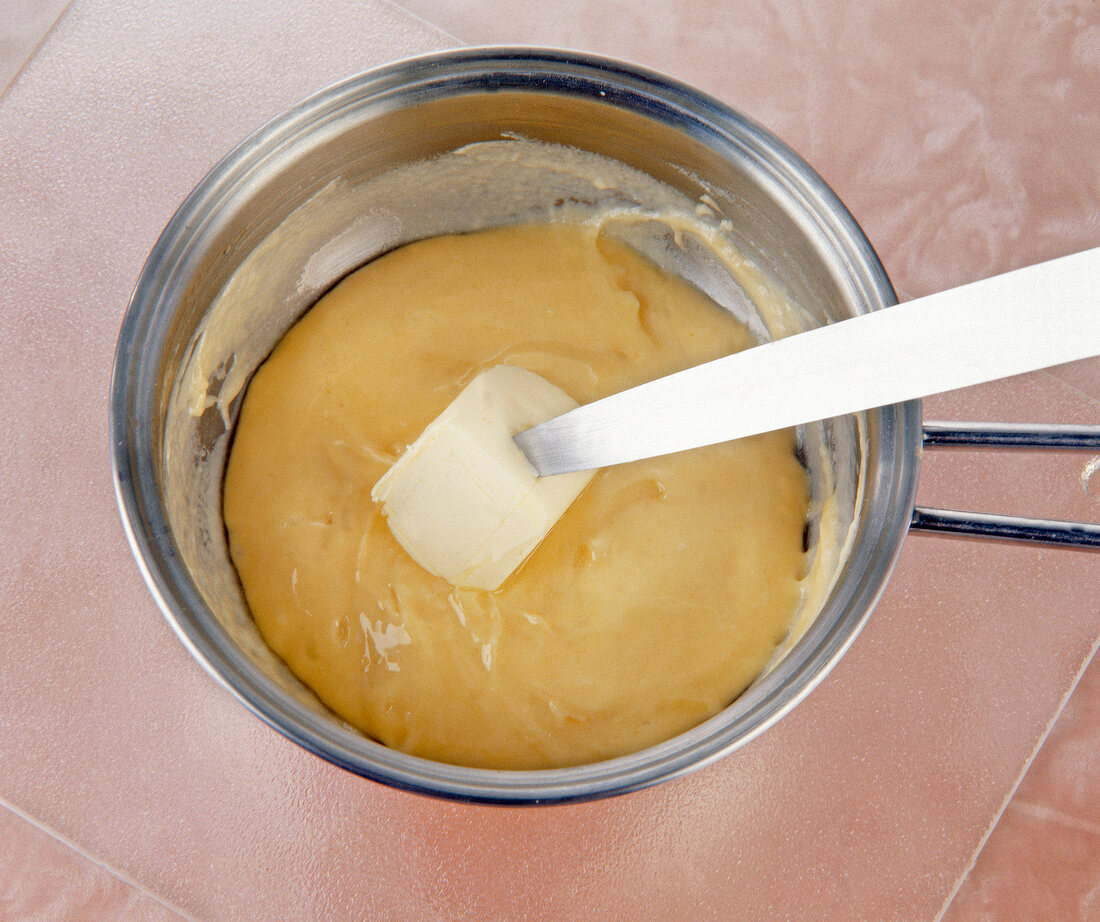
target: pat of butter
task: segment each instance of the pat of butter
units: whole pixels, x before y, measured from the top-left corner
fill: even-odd
[[[540,478],[512,439],[517,433],[578,406],[568,394],[536,374],[515,366],[501,365],[480,373],[418,438],[373,487],[371,498],[380,504],[393,536],[421,566],[457,587],[495,590],[530,554],[593,477],[591,471]]]

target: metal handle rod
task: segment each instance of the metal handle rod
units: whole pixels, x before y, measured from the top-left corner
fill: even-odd
[[[1031,449],[1100,450],[1100,425],[1023,424],[963,422],[928,422],[923,425],[923,443],[926,448],[943,447],[986,447]]]
[[[1100,549],[1100,524],[1067,522],[1002,515],[964,512],[915,507],[912,518],[910,529],[990,539]]]
[[[910,529],[1001,540],[1085,548],[1100,548],[1100,524],[1071,522],[993,514],[965,512],[915,507]],[[923,439],[925,448],[946,447],[1011,448],[1047,450],[1100,450],[1100,426],[1089,425],[980,423],[966,422],[928,422],[923,425]]]

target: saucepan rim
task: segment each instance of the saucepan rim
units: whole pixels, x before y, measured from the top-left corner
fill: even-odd
[[[557,803],[590,799],[635,790],[698,768],[743,745],[786,714],[822,680],[859,633],[887,581],[908,528],[916,490],[920,441],[920,403],[915,401],[874,411],[881,461],[867,489],[876,501],[864,505],[859,567],[846,566],[821,613],[794,650],[765,677],[720,714],[674,739],[631,755],[578,767],[533,771],[499,771],[455,766],[406,755],[371,741],[335,719],[325,719],[286,693],[237,647],[203,599],[176,547],[161,493],[156,425],[160,359],[172,328],[173,312],[186,278],[202,258],[195,241],[210,210],[265,171],[278,169],[278,152],[307,130],[355,107],[401,105],[403,99],[501,90],[597,96],[610,104],[629,107],[692,134],[718,149],[762,159],[777,182],[810,213],[849,263],[843,270],[857,276],[867,299],[859,310],[877,309],[897,303],[893,288],[869,241],[843,203],[807,163],[778,138],[738,112],[694,88],[650,70],[601,56],[541,48],[465,48],[411,58],[350,78],[314,94],[258,129],[217,164],[185,199],[156,242],[141,273],[120,328],[110,392],[111,457],[116,495],[127,536],[147,585],[176,634],[208,672],[262,720],[309,751],[344,769],[398,788],[464,801],[505,804]]]

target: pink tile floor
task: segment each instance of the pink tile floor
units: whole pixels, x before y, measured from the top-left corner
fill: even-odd
[[[1091,152],[1100,149],[1100,8],[1095,2],[915,3],[910,0],[870,3],[745,4],[573,0],[508,9],[480,0],[407,0],[402,6],[466,43],[550,43],[632,59],[693,83],[761,120],[806,156],[848,203],[874,242],[904,298],[1099,242],[1100,181]],[[946,920],[1099,920],[1100,903],[1100,663],[1091,663],[944,915]],[[0,919],[170,919],[177,913],[154,895],[7,809],[0,808]],[[951,504],[977,498],[988,506],[1041,502],[1045,507],[1004,510],[1100,516],[1100,487],[1066,471],[1079,471],[1088,458],[1043,463],[1036,478],[1033,457],[955,459],[932,456],[922,479],[922,501]],[[982,415],[996,418],[1070,412],[1086,423],[1100,420],[1100,364],[1090,362],[1027,379],[1011,390],[993,388],[930,400],[929,415]],[[1098,569],[1080,562],[1081,552],[993,552],[936,538],[912,537],[910,562],[958,558],[960,568],[995,561],[1032,568],[1056,619],[1057,607],[1095,598]],[[941,605],[953,596],[922,591],[915,565],[899,573],[895,602],[916,593]],[[999,591],[997,573],[967,582],[965,597],[974,603]],[[1044,567],[1087,581],[1061,592]],[[680,789],[680,797],[698,796],[719,776]],[[836,120],[837,111],[862,113],[859,122]],[[47,24],[57,3],[36,5]],[[1016,490],[1028,478],[1043,483]]]

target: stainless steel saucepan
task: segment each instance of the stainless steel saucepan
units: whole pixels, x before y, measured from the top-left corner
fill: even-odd
[[[315,754],[358,774],[402,788],[464,800],[505,803],[546,803],[593,798],[633,790],[692,770],[743,744],[795,706],[833,666],[865,623],[911,527],[1084,544],[1100,544],[1100,527],[971,515],[913,508],[922,448],[960,442],[1097,448],[1096,429],[924,425],[919,402],[903,403],[802,427],[799,444],[818,500],[806,534],[823,600],[764,675],[724,711],[685,734],[634,755],[568,769],[514,772],[462,768],[403,755],[362,736],[326,709],[266,647],[253,624],[228,555],[220,502],[226,453],[247,379],[290,325],[335,281],[384,250],[433,234],[557,216],[615,213],[650,216],[624,223],[623,239],[704,289],[765,339],[890,307],[897,299],[878,257],[843,204],[807,164],[767,131],[691,87],[608,59],[540,50],[472,49],[409,60],[357,77],[315,95],[252,135],[211,171],[183,203],[148,257],[119,334],[110,407],[116,489],[124,523],[147,583],[176,632],[206,669],[261,718]],[[764,285],[786,294],[798,311],[780,321],[760,314],[714,246],[743,256]],[[679,208],[697,216],[698,234],[671,227],[662,215]]]

